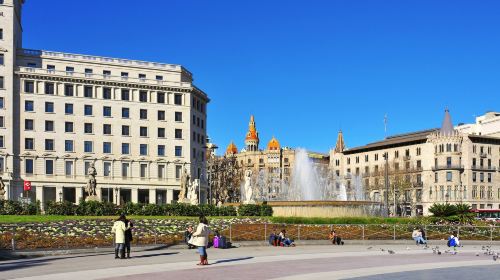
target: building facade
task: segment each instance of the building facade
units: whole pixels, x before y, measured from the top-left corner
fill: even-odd
[[[428,208],[435,203],[466,203],[477,209],[500,209],[500,142],[500,138],[481,135],[475,135],[461,132],[453,128],[450,113],[446,110],[443,123],[441,129],[433,129],[388,137],[382,141],[369,144],[364,146],[346,149],[341,131],[337,143],[337,147],[330,152],[330,167],[339,177],[343,179],[349,191],[353,184],[353,178],[360,178],[366,193],[366,198],[371,200],[384,202],[386,190],[384,178],[388,178],[388,192],[389,204],[391,212],[403,215],[429,215]]]
[[[488,136],[496,137],[500,137],[500,112],[487,112],[485,115],[479,116],[475,118],[475,123],[469,124],[460,124],[455,127],[457,131],[470,134]]]
[[[87,181],[87,170],[92,163],[97,171],[97,194],[102,200],[116,202],[169,203],[177,198],[181,174],[185,168],[193,179],[199,179],[201,184],[201,201],[206,201],[205,154],[208,96],[194,85],[192,74],[182,66],[178,65],[48,51],[24,49],[22,45],[21,13],[24,0],[4,0],[0,6],[0,29],[1,33],[0,52],[2,63],[0,70],[0,118],[2,126],[0,130],[0,172],[7,189],[8,199],[15,199],[23,194],[23,181],[30,181],[34,189],[27,194],[32,198],[44,202],[49,200],[78,202],[84,195],[83,189]]]

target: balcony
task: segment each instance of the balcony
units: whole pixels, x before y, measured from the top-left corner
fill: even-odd
[[[438,166],[433,166],[432,169],[433,171],[444,170],[458,170],[462,171],[464,170],[464,166],[462,165],[436,165]]]
[[[487,154],[485,153],[480,153],[480,157],[482,158],[486,158],[487,156]]]
[[[409,161],[411,158],[411,156],[407,155],[408,156],[404,156],[403,159],[405,161]]]
[[[496,171],[496,167],[492,166],[482,166],[472,165],[471,168],[471,170],[485,171],[488,172],[494,172]]]

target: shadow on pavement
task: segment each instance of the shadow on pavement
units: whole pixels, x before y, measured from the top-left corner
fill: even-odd
[[[227,263],[241,261],[255,258],[253,257],[245,257],[243,258],[228,259],[218,260],[217,261],[212,264],[214,264]]]
[[[146,258],[160,256],[165,256],[178,254],[178,252],[169,252],[165,253],[151,254],[144,255],[132,256],[131,260],[132,259]]]

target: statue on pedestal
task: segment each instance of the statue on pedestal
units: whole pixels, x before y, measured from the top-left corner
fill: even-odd
[[[97,173],[93,163],[91,163],[87,171],[88,179],[87,184],[85,188],[85,191],[87,195],[86,201],[98,201],[98,199],[96,189],[97,184],[96,179],[96,177]]]
[[[197,205],[198,203],[198,193],[199,183],[199,179],[195,179],[189,186],[188,199],[192,205]]]
[[[4,200],[5,198],[6,191],[5,188],[5,183],[4,185],[3,180],[1,176],[0,178],[0,200]]]
[[[188,194],[189,188],[191,184],[190,180],[190,176],[188,173],[186,168],[184,168],[183,171],[183,173],[181,177],[180,186],[179,202],[184,203],[190,203],[190,201],[188,199]]]
[[[251,179],[252,181],[251,175],[252,177],[252,171],[249,169],[245,171],[245,182],[244,184],[245,200],[242,202],[247,203],[252,203],[253,201],[252,197],[253,193],[253,189]]]

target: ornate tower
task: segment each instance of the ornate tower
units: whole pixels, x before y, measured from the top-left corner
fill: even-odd
[[[256,129],[254,118],[253,114],[250,118],[249,127],[249,129],[246,135],[245,142],[246,150],[249,151],[258,151],[259,140],[258,133]]]
[[[237,146],[235,145],[233,141],[231,141],[231,142],[228,146],[225,153],[225,156],[235,156],[238,152]]]
[[[342,130],[339,130],[336,145],[334,151],[337,153],[342,153],[345,149],[345,142],[344,142]]]

